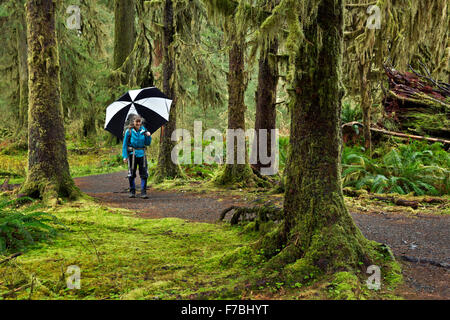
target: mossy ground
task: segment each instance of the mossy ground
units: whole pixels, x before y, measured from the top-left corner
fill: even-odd
[[[329,275],[316,280],[312,274],[310,279],[289,283],[276,280],[275,274],[260,274],[266,261],[263,252],[254,250],[253,244],[257,241],[263,228],[257,233],[250,224],[232,227],[227,224],[194,223],[175,218],[157,219],[141,219],[128,210],[106,208],[86,197],[80,201],[67,203],[53,208],[43,206],[39,209],[53,213],[63,225],[54,225],[60,231],[58,236],[50,241],[38,244],[13,261],[0,267],[0,298],[4,293],[28,283],[34,278],[33,290],[27,288],[7,298],[18,299],[68,299],[237,299],[245,298],[294,299],[348,299],[395,298],[391,287],[382,288],[380,292],[368,290],[363,282],[365,275],[361,275],[357,280],[352,276],[346,277]],[[78,265],[81,271],[81,289],[66,289],[67,269],[69,265]],[[384,280],[399,278],[394,271],[382,276]]]
[[[103,147],[93,152],[79,153],[73,149],[68,148],[68,157],[70,168],[71,177],[77,177],[97,174],[114,172],[127,169],[122,163],[122,159],[118,147],[109,148]],[[12,150],[14,151],[0,153],[0,181],[3,181],[5,177],[10,177],[9,184],[19,184],[23,183],[26,175],[27,161],[27,152],[23,150]]]
[[[65,227],[57,226],[61,234],[50,242],[41,243],[10,263],[1,265],[0,271],[0,294],[29,282],[35,277],[32,299],[224,299],[228,298],[273,299],[396,299],[395,286],[402,281],[400,266],[389,261],[382,272],[382,287],[380,291],[369,290],[365,284],[368,274],[343,272],[316,277],[313,271],[304,274],[302,279],[279,280],[277,272],[262,274],[262,270],[266,263],[265,253],[253,249],[261,234],[274,231],[274,223],[261,225],[256,232],[252,222],[232,227],[227,224],[194,223],[172,218],[153,220],[139,218],[129,211],[104,207],[87,197],[79,201],[42,209],[55,214]],[[275,194],[263,188],[243,189],[235,186],[224,188],[191,177],[187,180],[168,180],[161,184],[152,186],[158,189],[199,192],[241,196],[245,191],[245,200],[256,205],[270,201],[281,206],[283,199],[283,194]],[[69,159],[73,174],[79,176],[125,169],[124,165],[116,159],[120,151],[117,147],[106,148],[94,153],[79,154],[71,150],[78,148],[69,146]],[[415,214],[416,210],[397,206],[373,199],[345,197],[345,202],[350,211],[366,212],[389,211]],[[26,163],[26,152],[0,155],[0,169],[13,174],[10,183],[19,183]],[[69,291],[66,286],[66,270],[69,265],[78,265],[81,269],[82,289]],[[439,205],[423,205],[420,213],[447,214]],[[31,289],[27,288],[8,298],[27,299],[30,295]],[[299,259],[296,264],[303,263]]]
[[[37,247],[31,249],[12,263],[1,266],[1,275],[7,275],[17,283],[26,282],[34,276],[36,282],[32,299],[161,299],[192,298],[239,298],[242,290],[234,290],[251,269],[241,270],[239,266],[227,267],[220,264],[224,254],[232,251],[251,241],[253,236],[240,234],[241,229],[217,224],[193,223],[174,218],[150,220],[134,217],[132,213],[118,209],[110,209],[96,204],[87,198],[79,202],[67,203],[55,209],[46,209],[56,216],[65,227],[57,226],[61,234],[49,243],[42,243]],[[78,265],[81,270],[81,290],[66,290],[65,271],[69,265]],[[28,298],[30,290],[25,290],[14,297],[20,299]],[[3,286],[10,280],[1,281],[0,292],[9,291]]]

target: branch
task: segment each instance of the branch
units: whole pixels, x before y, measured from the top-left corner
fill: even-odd
[[[350,4],[351,3],[345,4],[345,7],[349,9],[361,7],[367,7],[372,5],[376,5],[377,3],[377,1],[374,1],[374,2],[363,4],[360,3]]]
[[[448,140],[437,138],[431,138],[422,136],[406,134],[397,132],[390,131],[383,129],[372,128],[371,126],[370,130],[376,132],[383,134],[400,137],[401,138],[405,138],[419,140],[423,140],[433,142],[439,142],[445,144],[450,145],[450,140]],[[363,127],[365,126],[361,123],[356,121],[352,122],[350,122],[342,125],[342,128],[349,126],[357,125]]]
[[[5,259],[0,261],[0,265],[13,259],[23,254],[22,252],[17,252],[19,253],[15,253]]]

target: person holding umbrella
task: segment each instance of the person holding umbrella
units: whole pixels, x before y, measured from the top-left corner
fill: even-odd
[[[136,188],[135,181],[137,168],[139,165],[139,174],[141,181],[141,193],[140,197],[144,199],[149,199],[146,193],[148,174],[148,167],[145,150],[146,146],[150,145],[152,140],[150,132],[146,130],[143,125],[143,119],[138,115],[132,115],[131,118],[130,124],[125,133],[122,151],[123,161],[128,164],[128,175],[130,190],[130,198],[136,198]]]
[[[124,162],[128,163],[128,176],[130,187],[130,197],[134,198],[136,189],[134,181],[136,174],[137,166],[139,166],[139,172],[141,179],[141,197],[147,199],[146,188],[148,174],[145,147],[151,144],[151,135],[169,121],[169,117],[172,100],[168,97],[156,87],[129,90],[106,108],[106,115],[104,129],[115,135],[119,139],[123,139],[123,145],[122,154]],[[126,126],[127,120],[131,120],[130,125]],[[142,127],[145,120],[146,127]],[[124,133],[124,125],[127,129]]]

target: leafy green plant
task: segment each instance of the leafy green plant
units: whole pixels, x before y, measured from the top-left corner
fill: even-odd
[[[437,195],[448,194],[450,191],[450,157],[440,144],[434,144],[431,146],[418,142],[405,145],[399,145],[377,159],[371,158],[362,151],[357,148],[345,148],[343,154],[342,160],[344,169],[342,174],[344,186],[349,186],[358,189],[365,189],[371,192],[378,193],[393,193],[406,194],[413,193],[416,195]]]
[[[54,216],[47,213],[34,211],[29,213],[35,207],[31,207],[21,213],[14,208],[24,203],[34,201],[30,198],[24,197],[14,200],[4,200],[0,202],[0,253],[10,252],[11,251],[22,250],[28,246],[40,241],[48,238],[56,234],[56,229],[48,223],[56,221]]]
[[[289,137],[285,136],[281,136],[280,138],[279,136],[279,159],[280,167],[285,167],[287,161],[288,153],[289,141]]]
[[[355,121],[361,122],[362,120],[362,112],[360,107],[358,106],[354,106],[348,101],[344,101],[342,105],[341,118],[342,123],[347,123]]]

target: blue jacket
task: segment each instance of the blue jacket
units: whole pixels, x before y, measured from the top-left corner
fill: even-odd
[[[144,134],[147,130],[146,131],[145,127],[141,126],[139,132],[137,132],[133,127],[131,130],[131,135],[130,146],[136,148],[143,148],[150,145],[152,140],[151,136],[147,136]],[[127,156],[132,153],[127,151],[127,143],[130,130],[128,128],[125,133],[124,139],[123,142],[122,155],[124,159],[129,157]],[[135,150],[135,156],[138,157],[143,157],[144,155],[144,150]]]

